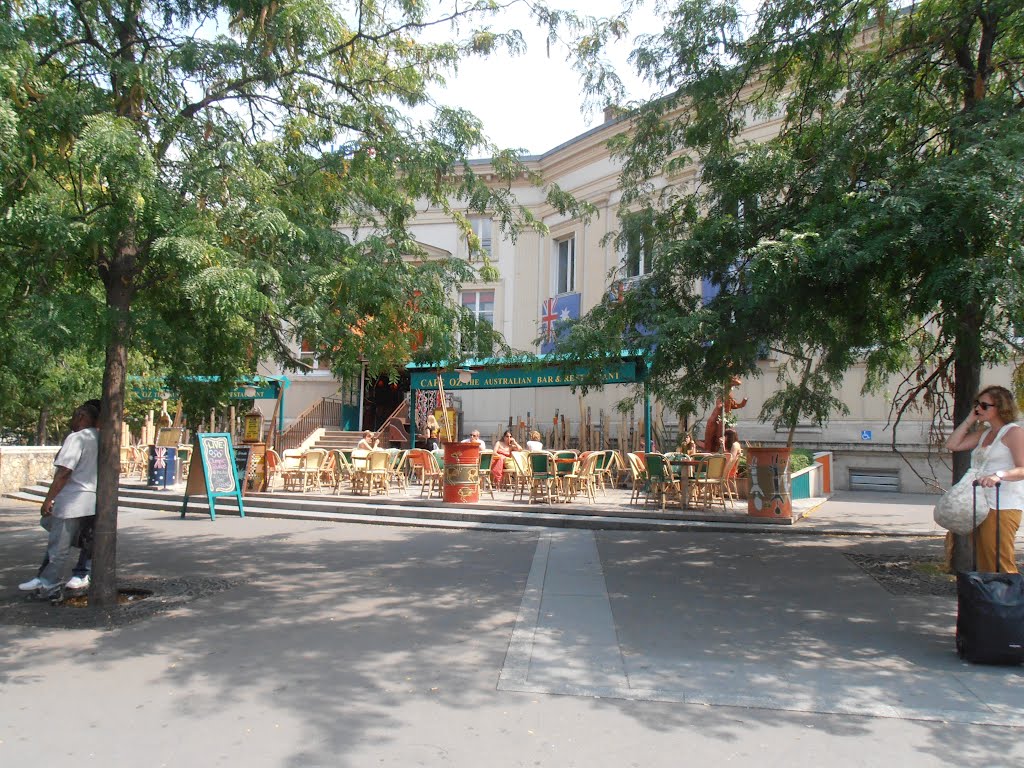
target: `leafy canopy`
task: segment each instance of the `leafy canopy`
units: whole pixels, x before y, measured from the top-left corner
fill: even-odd
[[[895,398],[897,416],[910,406],[943,406],[954,392],[958,408],[968,406],[983,365],[1020,351],[1024,196],[1024,7],[1011,0],[926,0],[903,8],[877,0],[767,0],[753,19],[744,20],[735,1],[663,3],[666,31],[644,39],[631,58],[640,73],[660,90],[657,98],[631,108],[629,130],[613,139],[613,151],[623,160],[620,245],[625,249],[639,227],[653,254],[653,267],[616,301],[613,294],[578,323],[563,350],[578,358],[624,346],[651,349],[651,386],[660,397],[686,411],[718,394],[731,374],[758,374],[758,360],[769,356],[781,361],[780,388],[761,414],[788,426],[806,418],[820,423],[843,405],[832,395],[849,366],[866,360],[870,386],[880,387],[897,373],[903,382]],[[703,297],[700,286],[717,286],[717,296]]]

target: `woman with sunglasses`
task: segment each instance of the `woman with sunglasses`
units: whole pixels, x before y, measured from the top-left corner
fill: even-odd
[[[995,493],[993,489],[998,483],[1000,504],[998,570],[1013,573],[1018,571],[1015,558],[1015,540],[1024,507],[1024,473],[1024,429],[1014,423],[1017,419],[1017,407],[1013,394],[1006,388],[999,386],[987,386],[977,394],[971,413],[954,431],[945,445],[952,451],[972,450],[971,465],[978,473],[979,485],[983,487],[985,501],[991,510],[995,509]],[[973,533],[977,543],[977,566],[979,571],[992,572],[997,570],[996,533],[996,514],[992,511]],[[988,427],[983,430],[973,429],[978,421],[988,422]]]

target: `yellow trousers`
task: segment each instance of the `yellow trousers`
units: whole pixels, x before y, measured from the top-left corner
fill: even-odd
[[[1015,544],[1016,535],[1022,519],[1022,511],[1017,509],[1003,509],[999,515],[999,571],[1006,573],[1017,573],[1018,569],[1016,561]],[[990,510],[986,518],[970,536],[977,541],[977,570],[981,572],[996,572],[996,510]],[[948,533],[946,539],[947,564],[952,563],[953,533]]]

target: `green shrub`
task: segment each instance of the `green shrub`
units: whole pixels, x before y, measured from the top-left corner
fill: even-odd
[[[810,466],[814,463],[812,451],[805,449],[793,449],[791,454],[790,467],[790,472],[795,473]]]

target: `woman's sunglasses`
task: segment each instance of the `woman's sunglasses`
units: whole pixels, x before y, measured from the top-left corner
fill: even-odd
[[[986,411],[990,408],[996,407],[995,403],[988,403],[975,400],[973,403],[974,407],[979,408],[984,411]]]

